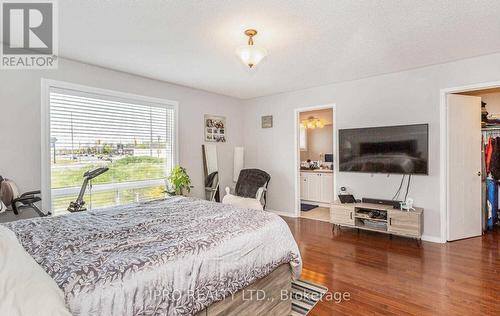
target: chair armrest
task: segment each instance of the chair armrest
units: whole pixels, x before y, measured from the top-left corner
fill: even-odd
[[[267,189],[268,188],[262,187],[261,187],[257,190],[256,195],[255,199],[256,198],[259,201],[261,201],[262,198],[265,191],[266,193]]]
[[[30,196],[34,195],[41,194],[41,191],[40,190],[37,190],[33,191],[29,191],[24,193],[20,195],[20,198],[27,197],[25,196]]]
[[[14,206],[16,203],[21,203],[25,205],[35,203],[41,201],[41,198],[37,196],[31,195],[27,195],[29,196],[22,196],[11,201]]]

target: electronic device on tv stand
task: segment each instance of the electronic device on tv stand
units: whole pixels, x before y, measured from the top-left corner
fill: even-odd
[[[400,206],[401,201],[389,200],[380,199],[370,198],[362,198],[362,202],[365,203],[376,204],[393,206],[392,207],[399,210]]]
[[[342,204],[351,203],[356,203],[356,200],[353,195],[349,194],[339,194],[338,196],[340,201]]]

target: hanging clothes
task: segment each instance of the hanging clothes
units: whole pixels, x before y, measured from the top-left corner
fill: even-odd
[[[498,206],[499,201],[498,200],[498,184],[496,180],[489,178],[487,180],[487,228],[491,230],[496,222],[497,218]]]
[[[488,143],[489,137],[487,138],[484,132],[482,136],[481,157],[482,157],[481,162],[481,223],[483,233],[487,230],[487,223],[488,217],[487,219],[488,210],[487,187],[487,183],[486,179],[488,174],[486,170],[486,147]]]
[[[491,159],[493,152],[492,138],[490,135],[487,140],[487,143],[485,149],[485,155],[486,171],[486,175],[489,174],[490,170],[490,165]]]
[[[482,130],[482,146],[481,150],[482,156],[482,180],[482,215],[481,213],[483,231],[490,230],[497,224],[498,220],[500,199],[499,195],[500,175],[500,123],[496,128],[490,127]]]
[[[496,181],[500,180],[500,137],[497,137],[492,139],[492,154],[490,164],[490,170],[489,170],[492,176]]]

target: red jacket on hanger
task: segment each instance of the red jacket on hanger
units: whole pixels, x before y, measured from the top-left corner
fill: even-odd
[[[489,174],[490,170],[490,164],[493,151],[492,137],[490,135],[488,138],[488,142],[485,149],[485,155],[486,171],[487,175]]]

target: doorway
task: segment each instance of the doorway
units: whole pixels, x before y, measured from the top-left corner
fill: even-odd
[[[444,241],[451,241],[478,236],[498,229],[498,205],[499,196],[498,189],[500,182],[500,83],[482,86],[461,88],[442,91],[443,108],[445,115],[444,136],[443,140],[443,129],[441,138],[445,152],[442,158],[442,167],[444,158],[445,166],[441,172],[445,172],[445,198],[444,203],[445,217],[443,222],[446,226],[445,231]]]
[[[295,112],[296,150],[296,216],[311,219],[330,222],[330,206],[334,199],[335,194],[335,165],[334,161],[335,157],[335,117],[333,104],[325,106],[299,109]]]

